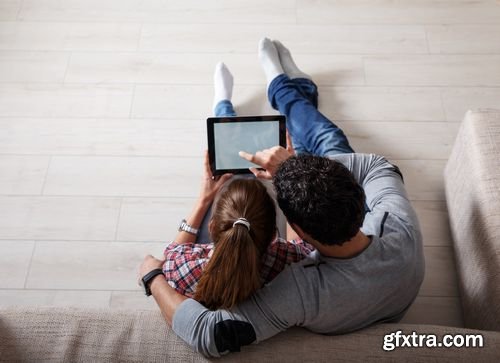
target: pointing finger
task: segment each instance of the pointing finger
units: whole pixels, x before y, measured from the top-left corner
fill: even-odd
[[[240,151],[239,154],[239,156],[248,161],[253,162],[254,158],[254,155],[252,154],[250,154],[244,151]]]

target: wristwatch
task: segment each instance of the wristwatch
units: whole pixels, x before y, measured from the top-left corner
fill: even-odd
[[[192,234],[196,236],[197,235],[199,230],[195,228],[188,224],[187,223],[187,222],[184,218],[180,223],[179,228],[178,226],[178,231],[183,231]]]
[[[151,296],[150,284],[155,277],[161,274],[163,274],[162,268],[158,268],[151,271],[144,276],[143,275],[142,281],[145,291],[146,296]]]

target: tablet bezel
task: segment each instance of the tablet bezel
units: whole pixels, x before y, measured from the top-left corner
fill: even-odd
[[[234,169],[215,169],[215,155],[214,132],[214,124],[218,123],[241,122],[277,121],[279,124],[279,145],[286,148],[286,119],[284,115],[265,115],[263,116],[246,116],[224,117],[211,117],[207,118],[207,129],[208,149],[210,166],[213,176],[220,175],[227,173],[238,174],[248,174],[252,172],[248,168]]]

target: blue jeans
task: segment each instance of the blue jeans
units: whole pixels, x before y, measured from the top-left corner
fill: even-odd
[[[281,74],[272,81],[268,89],[268,97],[272,107],[276,109],[287,118],[287,128],[292,140],[294,148],[297,153],[307,153],[322,156],[332,155],[342,153],[354,153],[343,131],[318,111],[318,94],[317,87],[313,81],[305,78],[291,79],[285,74]]]
[[[214,112],[214,116],[217,117],[228,117],[237,116],[237,115],[230,100],[221,100],[215,107]]]
[[[318,111],[318,94],[317,87],[312,80],[304,78],[291,79],[285,74],[281,74],[272,81],[268,89],[268,96],[271,106],[287,117],[287,128],[290,134],[294,148],[297,153],[307,153],[322,156],[344,153],[355,153],[342,130]],[[232,104],[229,100],[223,100],[217,104],[214,111],[216,117],[237,116]]]

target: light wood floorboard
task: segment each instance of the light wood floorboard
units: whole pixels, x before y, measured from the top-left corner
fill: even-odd
[[[49,239],[72,240],[105,240],[114,239],[116,232],[116,227],[119,215],[121,198],[71,197],[41,196],[0,196],[0,239]]]
[[[262,86],[265,82],[265,77],[258,63],[256,54],[231,53],[227,54],[215,53],[198,53],[118,52],[102,52],[82,53],[76,52],[71,59],[66,80],[68,82],[93,83],[137,83],[185,85],[213,84],[213,69],[215,64],[222,60],[228,65],[235,76],[237,84],[249,84]],[[315,54],[298,54],[296,57],[299,64],[303,65],[304,71],[309,72],[318,79],[318,85],[363,85],[365,81],[365,75],[363,65],[363,57],[359,55],[337,55],[327,54],[319,56]],[[138,90],[148,87],[147,85],[139,85]],[[257,52],[256,47],[248,51]],[[163,86],[158,86],[159,91]]]
[[[23,289],[25,286],[27,276],[34,248],[34,241],[20,241],[16,240],[12,241],[4,240],[0,240],[0,286],[4,289]]]
[[[179,150],[183,150],[183,157],[199,157],[206,146],[205,120],[198,119],[194,120],[139,119],[109,118],[101,119],[87,118],[16,118],[14,123],[11,118],[0,118],[0,155],[30,155],[103,156],[165,156],[174,157],[179,155]],[[184,147],[187,143],[191,144],[189,148]],[[185,135],[181,139],[178,135]]]
[[[190,212],[195,200],[194,198],[124,198],[121,208],[120,219],[117,229],[117,239],[129,241],[151,241],[166,242],[173,241],[177,233],[177,229],[180,215],[186,215]]]
[[[418,54],[427,53],[426,31],[424,26],[375,26],[323,25],[263,25],[259,27],[243,24],[238,26],[238,31],[233,33],[222,27],[215,27],[211,24],[191,25],[182,26],[169,24],[147,24],[143,27],[139,47],[140,51],[150,51],[212,53],[231,53],[235,52],[255,54],[256,46],[255,40],[265,34],[281,41],[294,50],[294,54],[380,54],[389,53]],[[207,37],[200,38],[198,34],[203,34]],[[183,37],[178,37],[179,32],[183,33]]]
[[[54,156],[48,172],[43,194],[48,195],[104,196],[143,196],[197,197],[203,162],[201,156],[196,158],[187,158],[183,157],[175,158],[141,157],[110,157],[98,156],[94,157],[64,156]]]
[[[6,195],[33,194],[37,195],[41,193],[50,160],[50,156],[24,156],[16,155],[12,156],[0,156],[0,169],[2,172],[0,175],[0,194]]]
[[[161,257],[164,245],[163,243],[102,242],[91,242],[79,243],[60,241],[37,241],[26,283],[26,288],[36,289],[101,290],[142,290],[138,284],[137,273],[138,262],[147,254],[151,254]]]
[[[319,104],[321,111],[333,120],[374,121],[445,121],[445,116],[440,96],[441,91],[437,88],[421,87],[387,87],[367,86],[351,87],[319,87]]]
[[[48,22],[4,22],[0,23],[0,50],[30,50],[59,51],[63,50],[68,51],[86,50],[87,51],[135,51],[140,38],[141,30],[141,24],[97,23]]]
[[[398,1],[382,0],[297,0],[297,20],[299,24],[387,24],[448,24],[475,23],[498,24],[500,20],[499,4],[494,0],[481,0],[472,2],[467,0],[404,0]]]
[[[24,0],[4,0],[0,2],[0,21],[7,21],[16,20],[18,14],[21,8],[22,2]]]
[[[73,290],[67,289],[59,290],[25,289],[2,289],[0,292],[0,306],[36,306],[53,306],[65,307],[70,306],[84,308],[108,308],[111,297],[111,291],[79,290]],[[145,299],[144,303],[147,304],[147,300]]]
[[[63,82],[65,76],[69,60],[70,54],[66,52],[38,51],[0,51],[0,82]]]
[[[450,246],[452,245],[448,214],[446,202],[442,201],[411,201],[417,213],[423,234],[423,240],[424,246]]]
[[[206,0],[202,2],[195,0],[185,0],[181,2],[174,0],[110,0],[106,1],[96,0],[75,0],[69,1],[49,0],[24,0],[23,6],[17,18],[22,21],[34,20],[48,22],[46,21],[103,22],[128,22],[192,24],[204,23],[217,24],[239,24],[243,23],[256,24],[285,24],[296,23],[296,15],[295,0],[254,0],[250,1],[242,0]]]
[[[57,83],[0,83],[0,117],[129,117],[133,92],[133,85],[66,84]]]
[[[445,54],[500,54],[500,43],[497,41],[500,36],[500,25],[496,24],[456,24],[452,25],[435,25],[426,27],[430,53]]]
[[[491,87],[500,86],[500,70],[498,66],[500,62],[500,55],[418,55],[414,56],[369,57],[365,58],[366,81],[368,85],[387,85],[398,86],[402,85],[421,86],[482,86]]]
[[[445,88],[442,92],[443,106],[446,113],[447,121],[458,122],[462,121],[466,111],[470,109],[475,109],[500,108],[500,88],[480,88],[476,87],[472,88],[463,87],[459,88]]]

